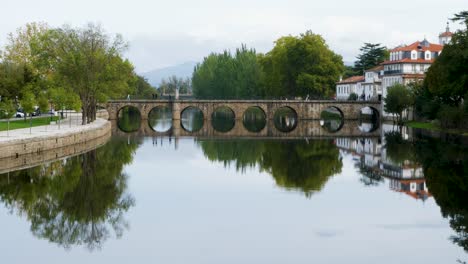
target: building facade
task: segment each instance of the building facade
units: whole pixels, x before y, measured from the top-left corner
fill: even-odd
[[[360,100],[377,100],[381,99],[382,93],[382,85],[381,87],[384,66],[380,65],[365,71],[365,76],[364,74],[365,79],[364,81],[361,85],[362,90],[360,94],[358,94]]]
[[[443,46],[438,44],[433,44],[425,39],[422,41],[416,41],[410,45],[398,47],[390,51],[390,59],[382,63],[384,69],[384,73],[382,79],[382,97],[385,98],[388,92],[388,88],[396,84],[408,85],[408,84],[424,80],[425,74],[433,62],[442,53]],[[383,111],[383,116],[392,116],[384,111]],[[382,106],[384,110],[384,101],[382,101]]]
[[[361,85],[364,80],[365,80],[364,76],[352,76],[337,83],[336,90],[336,100],[348,100],[349,96],[353,93],[357,94],[362,90]]]

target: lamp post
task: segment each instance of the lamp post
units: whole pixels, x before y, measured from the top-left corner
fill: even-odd
[[[9,114],[6,110],[5,114],[6,112],[7,120],[7,137],[9,137],[9,134],[10,120]]]

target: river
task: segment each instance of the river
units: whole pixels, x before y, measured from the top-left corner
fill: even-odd
[[[390,124],[380,126],[377,134],[364,133],[360,136],[287,137],[287,133],[301,126],[301,122],[286,115],[274,122],[285,132],[284,137],[216,137],[212,135],[176,138],[166,134],[160,136],[132,134],[140,126],[127,117],[115,129],[125,133],[116,133],[106,144],[81,155],[55,160],[30,168],[0,175],[0,245],[3,263],[266,263],[461,263],[467,261],[468,243],[468,147],[464,138],[449,136],[433,138],[420,131],[395,127]],[[171,130],[171,119],[161,110],[148,124],[157,131],[164,132]],[[182,127],[188,130],[202,129],[204,123],[194,113],[181,121]],[[229,114],[221,114],[211,123],[226,134],[235,125],[225,120]],[[246,126],[260,132],[265,125],[265,121],[243,120]],[[343,125],[322,121],[322,126],[338,129]],[[376,125],[360,124],[361,128],[374,131]]]

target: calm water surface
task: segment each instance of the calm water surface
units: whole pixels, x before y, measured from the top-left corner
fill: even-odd
[[[380,136],[372,137],[288,140],[268,139],[243,139],[144,137],[113,137],[106,145],[81,155],[46,163],[37,167],[0,175],[0,245],[3,263],[30,263],[34,262],[61,263],[342,263],[459,263],[468,260],[468,201],[467,150],[466,145],[421,137],[391,128]],[[152,126],[164,132],[171,127],[167,113],[162,110],[153,114],[163,116],[160,122],[149,121]],[[198,122],[187,117],[182,121],[185,126],[201,126]],[[284,118],[279,121],[292,128],[290,120]]]

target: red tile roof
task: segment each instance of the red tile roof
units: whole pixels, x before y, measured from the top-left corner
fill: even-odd
[[[339,84],[356,83],[361,82],[365,80],[364,76],[353,76],[351,77],[350,77],[339,82],[337,83]]]
[[[365,71],[367,72],[376,72],[380,71],[384,69],[384,66],[383,65],[379,65],[372,68]]]
[[[405,51],[419,50],[420,51],[426,51],[428,50],[432,52],[437,52],[442,51],[443,47],[442,45],[435,44],[431,43],[430,42],[428,47],[427,47],[421,44],[423,42],[417,41],[407,46],[398,47],[390,51],[390,52]],[[418,49],[418,46],[422,47],[420,48],[422,49]]]
[[[431,64],[435,61],[433,60],[427,60],[419,58],[420,59],[414,59],[406,58],[401,60],[387,61],[383,62],[382,65],[394,64],[403,63],[409,63],[426,64]]]

